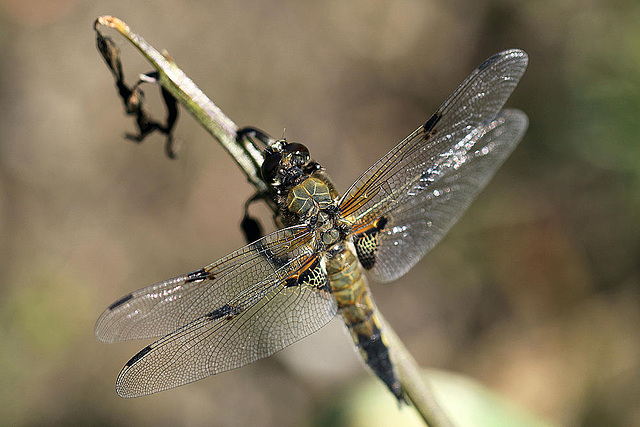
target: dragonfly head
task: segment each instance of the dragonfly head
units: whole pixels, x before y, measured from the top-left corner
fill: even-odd
[[[320,169],[320,165],[311,160],[308,148],[302,144],[294,142],[288,142],[285,140],[277,140],[271,144],[266,148],[264,153],[265,159],[262,165],[261,170],[262,176],[266,183],[273,187],[290,187],[296,184],[315,171]]]

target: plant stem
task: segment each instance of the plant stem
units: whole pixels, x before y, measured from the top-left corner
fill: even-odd
[[[383,327],[384,333],[388,342],[393,362],[398,371],[400,381],[404,390],[412,404],[428,426],[435,427],[452,427],[452,423],[436,399],[433,390],[428,382],[424,381],[418,365],[399,337],[380,312],[378,310],[378,315]]]
[[[135,33],[119,18],[108,16],[100,16],[95,22],[94,26],[100,24],[117,30],[133,44],[153,66],[158,72],[158,83],[175,97],[213,137],[217,139],[238,164],[249,180],[260,193],[268,192],[267,186],[261,177],[260,168],[264,159],[260,150],[249,140],[244,138],[239,142],[237,136],[238,126],[216,106],[175,63],[166,53],[162,54]],[[431,389],[421,378],[419,367],[398,336],[380,314],[384,329],[394,361],[397,367],[401,383],[410,401],[428,425],[434,427],[448,427],[452,424],[438,404]]]

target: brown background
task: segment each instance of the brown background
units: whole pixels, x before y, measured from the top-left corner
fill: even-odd
[[[263,2],[241,1],[148,1],[0,0],[0,402],[2,424],[122,424],[307,425],[316,423],[344,391],[367,377],[338,321],[278,355],[230,373],[144,399],[118,399],[112,385],[120,368],[145,342],[104,345],[93,338],[93,324],[102,310],[119,296],[150,283],[201,267],[244,244],[238,226],[244,201],[253,191],[226,153],[185,113],[176,130],[185,147],[178,161],[166,160],[158,135],[138,146],[121,137],[134,126],[123,114],[111,77],[95,50],[92,22],[100,13],[118,15],[156,47],[168,49],[178,63],[237,124],[255,126],[306,144],[343,191],[367,167],[424,121],[473,68],[492,53],[517,46],[530,54],[530,67],[508,105],[526,110],[532,124],[526,138],[463,219],[427,258],[394,285],[371,285],[378,305],[422,365],[456,371],[476,379],[527,410],[551,422],[577,426],[640,425],[639,242],[640,125],[640,4],[632,1],[367,1]],[[129,81],[151,68],[119,37]],[[147,88],[148,97],[157,104],[157,91]]]

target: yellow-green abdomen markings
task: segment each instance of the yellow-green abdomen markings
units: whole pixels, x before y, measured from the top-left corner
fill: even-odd
[[[326,261],[326,266],[328,278],[341,315],[354,341],[358,347],[365,362],[386,385],[398,399],[404,399],[404,394],[399,381],[394,372],[388,349],[385,345],[368,287],[361,273],[360,267],[354,254],[350,249],[346,248]]]

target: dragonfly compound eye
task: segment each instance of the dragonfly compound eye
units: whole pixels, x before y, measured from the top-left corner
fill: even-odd
[[[289,153],[293,163],[299,166],[304,165],[308,163],[310,159],[309,151],[307,147],[302,144],[298,143],[288,143],[284,148],[285,153]]]
[[[267,153],[264,161],[262,165],[261,170],[262,176],[265,181],[271,183],[275,181],[276,175],[283,155],[279,152],[274,153]]]
[[[298,143],[287,143],[287,144],[284,148],[285,151],[289,153],[293,153],[297,152],[309,154],[309,150],[308,149],[305,145]]]

